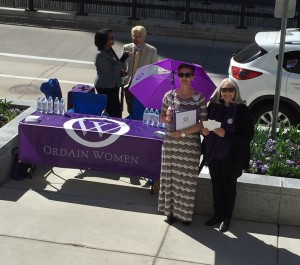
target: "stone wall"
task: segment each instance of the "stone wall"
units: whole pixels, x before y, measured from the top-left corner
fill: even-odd
[[[233,218],[249,220],[261,222],[298,226],[300,226],[300,213],[299,209],[300,201],[300,180],[287,178],[250,174],[244,173],[238,180],[236,201]],[[210,215],[213,213],[212,201],[213,203],[211,183],[209,174],[204,174],[200,173],[199,178],[195,206],[195,213]]]
[[[0,129],[0,166],[0,185],[7,181],[10,176],[10,173],[12,168],[13,160],[12,149],[18,146],[18,126],[19,122],[27,116],[31,114],[35,109],[34,107],[30,107],[35,103],[32,101],[20,101],[13,100],[12,103],[15,106],[25,110],[10,122],[1,128]]]

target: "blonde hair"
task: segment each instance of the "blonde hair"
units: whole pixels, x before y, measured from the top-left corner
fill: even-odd
[[[236,82],[232,79],[230,78],[226,78],[222,80],[221,84],[215,94],[211,97],[210,102],[217,103],[221,104],[222,102],[221,92],[220,90],[223,86],[226,83],[230,83],[235,89],[235,97],[232,103],[240,104],[244,104],[246,103],[245,100],[242,100],[240,95],[240,91],[238,86]]]
[[[139,25],[135,26],[131,29],[131,33],[133,36],[134,32],[136,32],[141,33],[145,38],[146,36],[146,30],[143,26]]]

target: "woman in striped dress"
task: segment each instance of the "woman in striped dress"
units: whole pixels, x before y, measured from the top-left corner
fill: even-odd
[[[194,90],[191,84],[194,77],[195,69],[193,65],[185,64],[181,64],[178,69],[178,75],[180,79],[181,88],[167,92],[163,99],[160,120],[168,124],[166,135],[162,148],[162,160],[160,182],[160,188],[158,206],[158,210],[167,216],[167,221],[170,225],[179,219],[185,225],[189,225],[192,220],[197,181],[200,155],[201,149],[200,132],[203,127],[202,121],[207,119],[207,110],[205,98],[202,94]],[[182,130],[175,130],[173,126],[173,113],[172,109],[179,111],[197,110],[198,119],[198,123]]]

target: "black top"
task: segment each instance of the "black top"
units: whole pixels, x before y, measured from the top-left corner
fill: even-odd
[[[254,123],[248,108],[245,104],[232,104],[228,107],[222,104],[214,103],[210,103],[208,107],[208,119],[215,120],[221,122],[221,126],[225,131],[225,136],[222,138],[212,132],[204,138],[204,153],[207,164],[214,161],[218,161],[225,158],[231,157],[231,167],[236,172],[240,172],[244,169],[249,168],[250,152],[250,143],[254,135]]]

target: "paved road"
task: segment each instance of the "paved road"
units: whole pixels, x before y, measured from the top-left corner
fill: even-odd
[[[0,97],[11,99],[36,99],[40,93],[39,89],[41,82],[50,78],[58,78],[62,88],[64,97],[71,87],[79,83],[92,84],[95,77],[95,70],[93,62],[96,51],[94,44],[94,32],[64,30],[8,25],[0,24],[1,37],[0,42],[0,68],[1,92]],[[229,42],[173,37],[168,37],[149,35],[146,41],[158,48],[159,59],[170,58],[200,64],[205,68],[215,83],[219,84],[220,80],[227,76],[227,70],[230,58],[235,50],[245,47],[245,43],[233,43]],[[130,41],[130,33],[116,32],[115,34],[116,40],[114,48],[118,54],[121,54],[122,45]]]

